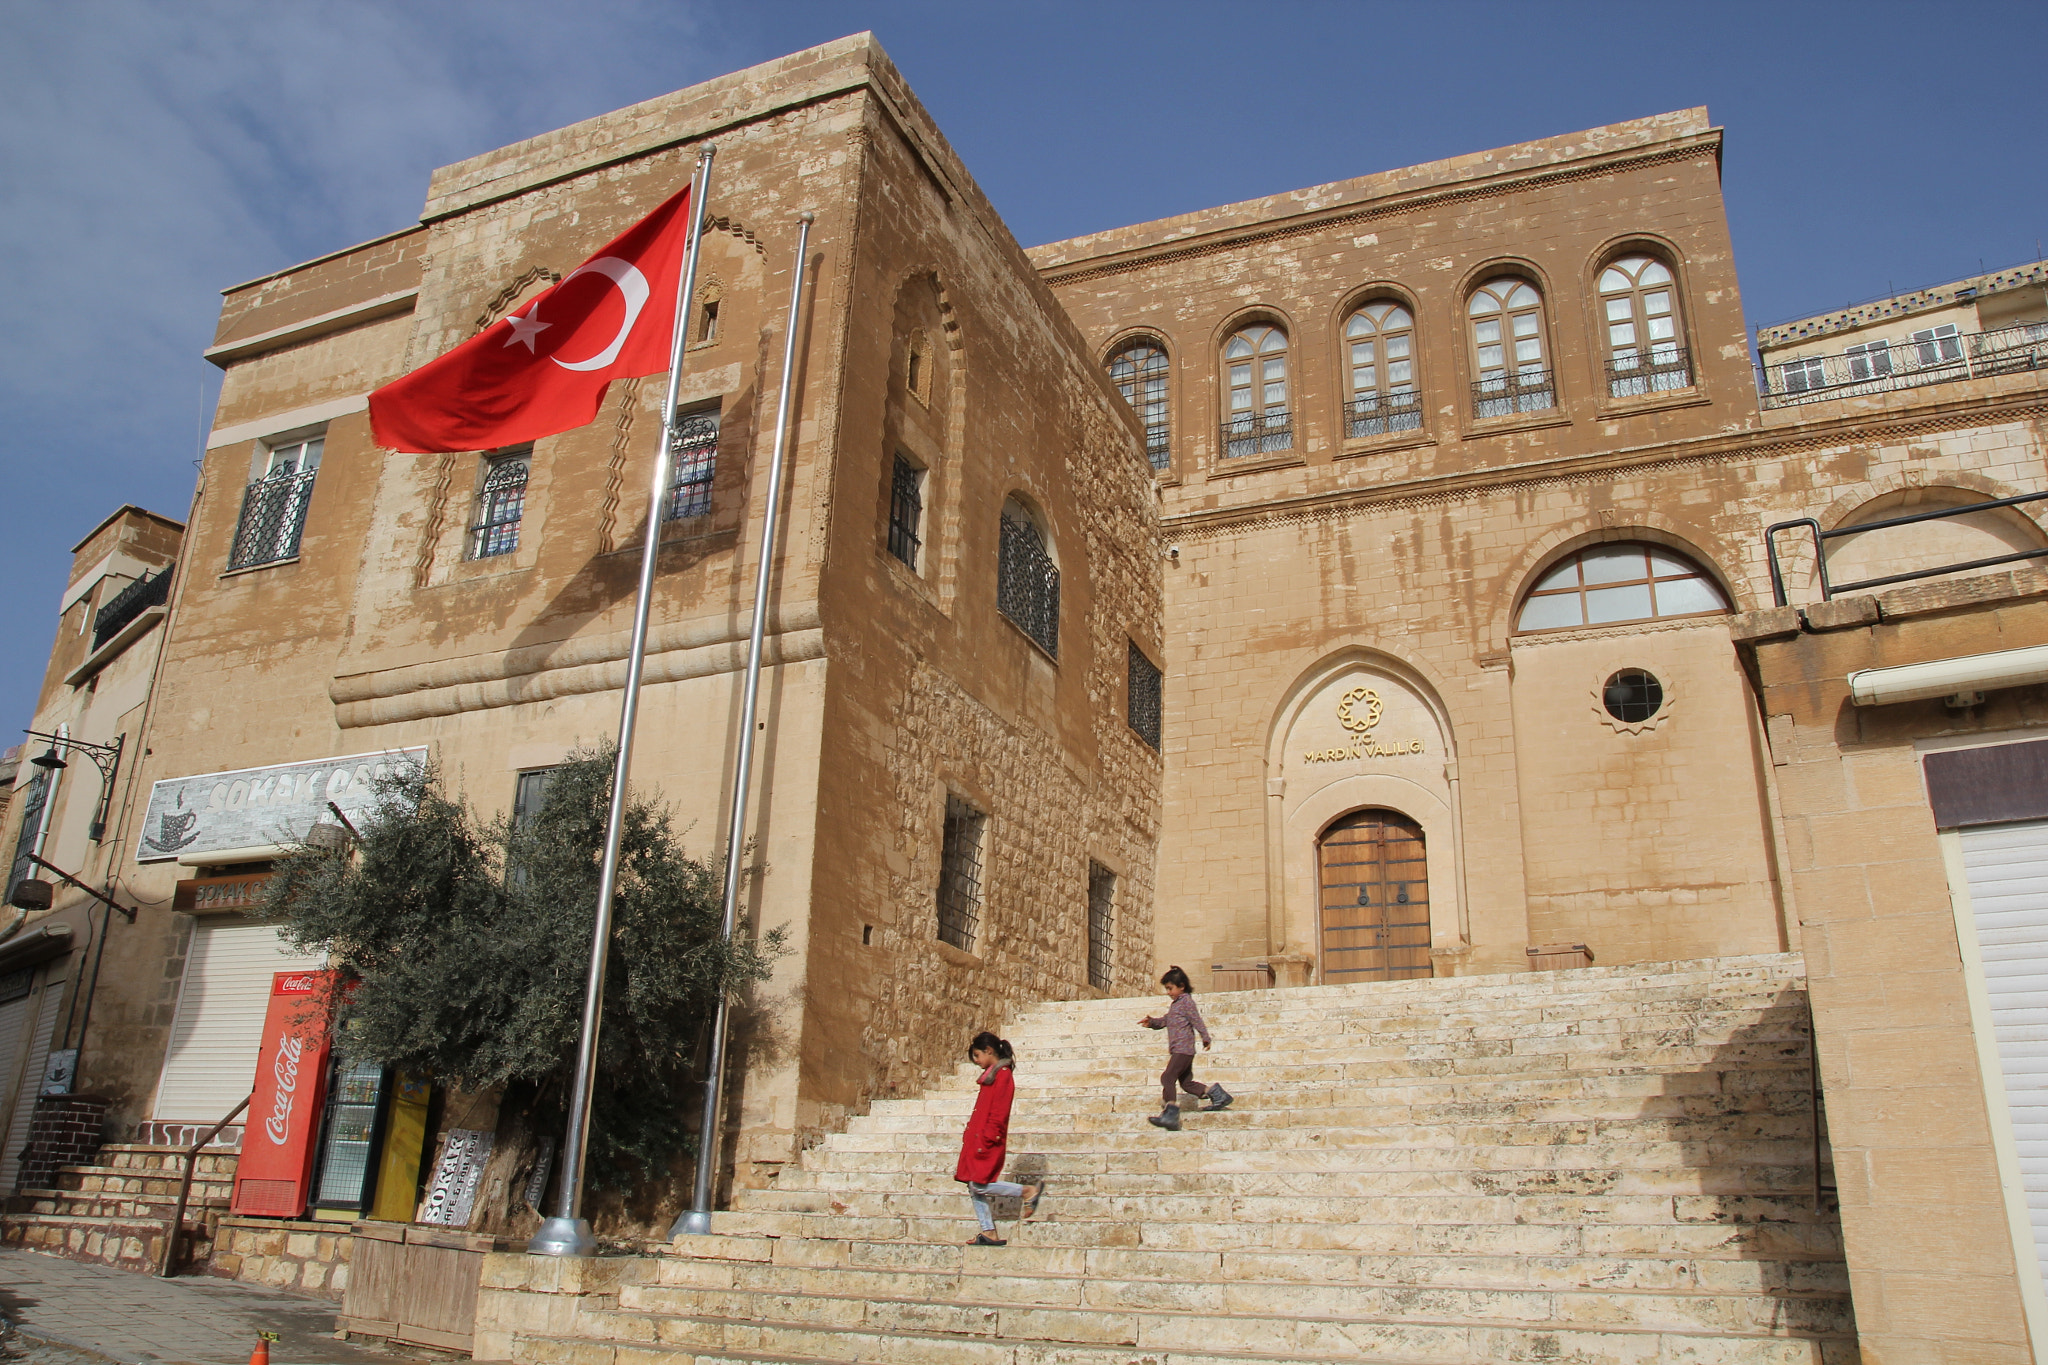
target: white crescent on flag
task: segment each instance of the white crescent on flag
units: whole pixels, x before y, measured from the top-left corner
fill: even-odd
[[[616,360],[651,293],[648,281],[638,268],[623,259],[608,256],[591,260],[564,278],[557,290],[584,273],[600,274],[613,281],[620,293],[627,309],[618,331],[606,348],[591,358],[576,362],[567,362],[558,357],[551,357],[557,365],[572,371],[592,371],[605,368]]]

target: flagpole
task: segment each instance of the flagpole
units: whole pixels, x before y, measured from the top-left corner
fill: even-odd
[[[767,601],[793,391],[793,379],[809,232],[815,216],[807,211],[799,215],[800,231],[794,266],[772,456],[767,485],[740,723],[740,732],[727,841],[721,935],[729,943],[736,929],[743,841],[753,753]],[[669,1235],[710,1233],[711,1207],[721,1133],[721,1114],[731,996],[722,990],[711,1033],[691,1210],[678,1217]]]
[[[592,1255],[597,1244],[580,1212],[595,1078],[595,1066],[623,820],[661,526],[671,463],[671,440],[705,218],[705,206],[715,147],[707,142],[699,151],[689,203],[689,235],[684,265],[678,279],[668,375],[659,446],[652,482],[629,649],[615,766],[600,875],[585,1002],[563,1150],[563,1165],[556,1215],[545,1219],[527,1246],[530,1254],[562,1256]]]

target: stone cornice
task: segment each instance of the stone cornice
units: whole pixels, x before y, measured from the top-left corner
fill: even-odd
[[[1636,473],[1699,467],[1733,460],[1780,457],[1858,442],[1903,438],[2048,415],[2048,394],[2037,393],[1945,405],[1942,409],[1880,418],[1864,416],[1834,418],[1782,431],[1752,430],[1587,455],[1568,456],[1387,484],[1372,489],[1306,494],[1255,505],[1162,516],[1162,528],[1169,536],[1197,543],[1251,530],[1306,526],[1365,515],[1438,507],[1483,496],[1605,481],[1621,470]]]
[[[1280,219],[1221,229],[1206,234],[1041,270],[1048,285],[1058,288],[1157,266],[1168,265],[1277,240],[1309,235],[1429,208],[1494,197],[1510,192],[1598,177],[1625,168],[1656,166],[1719,154],[1720,132],[1714,129],[1665,144],[1603,152],[1539,168],[1504,172],[1480,180],[1393,193],[1365,202],[1292,214]]]

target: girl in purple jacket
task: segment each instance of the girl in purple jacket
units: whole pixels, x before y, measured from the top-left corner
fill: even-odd
[[[1181,1128],[1180,1108],[1176,1100],[1176,1086],[1199,1099],[1208,1098],[1204,1113],[1224,1109],[1235,1099],[1219,1084],[1204,1084],[1192,1080],[1196,1035],[1200,1036],[1202,1049],[1209,1050],[1211,1038],[1193,997],[1190,979],[1177,964],[1166,971],[1160,980],[1170,998],[1167,1012],[1157,1017],[1148,1015],[1139,1020],[1141,1027],[1168,1030],[1169,1062],[1161,1077],[1163,1108],[1161,1114],[1149,1117],[1148,1123],[1174,1132]]]

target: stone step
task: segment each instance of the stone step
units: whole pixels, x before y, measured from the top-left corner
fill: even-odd
[[[634,1333],[652,1316],[655,1340],[680,1321],[726,1318],[790,1324],[857,1326],[876,1322],[875,1308],[890,1305],[888,1320],[908,1325],[916,1308],[951,1310],[957,1332],[986,1313],[1043,1312],[1042,1330],[1050,1340],[1135,1346],[1157,1335],[1156,1315],[1205,1316],[1218,1337],[1220,1322],[1258,1323],[1234,1345],[1249,1345],[1287,1321],[1400,1323],[1458,1321],[1565,1327],[1603,1326],[1658,1330],[1747,1332],[1771,1335],[1833,1335],[1847,1330],[1840,1294],[1716,1294],[1703,1291],[1632,1289],[1621,1287],[1547,1289],[1449,1285],[1327,1284],[1316,1287],[1309,1312],[1300,1285],[1254,1281],[1061,1277],[992,1273],[1001,1256],[990,1256],[991,1273],[968,1275],[879,1271],[791,1271],[781,1287],[716,1289],[667,1286],[626,1286],[613,1324]]]
[[[676,1291],[694,1300],[688,1316],[616,1309],[590,1311],[588,1330],[612,1343],[618,1365],[644,1358],[635,1349],[729,1352],[835,1361],[942,1361],[958,1365],[1038,1359],[1072,1360],[1069,1347],[1135,1349],[1177,1362],[1189,1359],[1451,1361],[1562,1359],[1600,1365],[1656,1359],[1726,1359],[1739,1342],[1743,1362],[1822,1360],[1820,1337],[1847,1340],[1838,1300],[1631,1294],[1480,1294],[1466,1291],[1359,1289],[1343,1301],[1364,1311],[1303,1313],[1298,1293],[1231,1285],[1227,1291],[1243,1306],[1230,1314],[1179,1307],[1070,1308],[1008,1303],[935,1303],[885,1299]]]
[[[127,1170],[139,1169],[182,1174],[187,1151],[186,1147],[135,1143],[103,1145],[97,1155],[96,1164]],[[213,1173],[231,1176],[239,1157],[238,1149],[208,1149],[202,1151],[195,1160],[196,1169],[203,1173]]]
[[[1215,1017],[1237,1027],[1258,1023],[1254,1038],[1273,1044],[1285,1039],[1320,1048],[1378,1042],[1393,1044],[1599,1035],[1607,1037],[1672,1032],[1724,1040],[1741,1036],[1746,1029],[1802,1029],[1807,1016],[1802,995],[1787,998],[1777,992],[1736,1001],[1658,1001],[1639,1008],[1571,1008],[1556,1006],[1378,1018],[1305,1014],[1298,1020],[1253,1020],[1233,1011],[1214,1010]],[[1146,1010],[1134,1009],[1113,1027],[1078,1032],[1020,1019],[1010,1041],[1025,1039],[1043,1053],[1086,1055],[1158,1034],[1135,1023]],[[1204,1007],[1205,1021],[1213,1011]]]
[[[1251,1198],[1324,1198],[1546,1192],[1630,1195],[1775,1192],[1788,1194],[1812,1188],[1811,1149],[1784,1153],[1777,1164],[1702,1162],[1676,1166],[1648,1164],[1635,1168],[1561,1163],[1531,1168],[1366,1171],[1151,1174],[1104,1174],[1066,1179],[1051,1175],[1048,1199],[1208,1197]],[[795,1194],[820,1193],[844,1202],[901,1196],[966,1197],[948,1169],[923,1172],[788,1172],[769,1189],[745,1191],[746,1203],[735,1200],[735,1207],[777,1207],[776,1201]],[[1041,1183],[1041,1172],[1012,1168],[1005,1177],[1023,1183]]]
[[[66,1165],[58,1168],[54,1176],[57,1189],[94,1193],[116,1193],[175,1198],[182,1183],[182,1172],[154,1174],[131,1168],[94,1165]],[[191,1188],[196,1198],[203,1191],[226,1191],[232,1187],[232,1172],[216,1173],[195,1176]]]
[[[152,1273],[159,1263],[168,1220],[130,1219],[117,1217],[14,1214],[0,1216],[0,1244],[20,1247],[83,1262]],[[188,1221],[183,1230],[183,1254],[188,1260],[205,1258],[211,1251],[210,1230],[203,1224]]]
[[[1435,1336],[1434,1344],[1454,1352],[1423,1355],[1402,1348],[1399,1329],[1358,1333],[1332,1356],[1241,1350],[1174,1349],[1166,1351],[1069,1343],[1050,1348],[1037,1339],[1019,1339],[991,1331],[972,1338],[921,1332],[883,1332],[864,1329],[777,1335],[775,1349],[599,1342],[577,1337],[519,1336],[516,1356],[523,1365],[818,1365],[822,1362],[881,1362],[887,1365],[1278,1365],[1329,1358],[1370,1360],[1375,1365],[1497,1365],[1510,1360],[1554,1360],[1596,1365],[1642,1365],[1654,1361],[1740,1362],[1744,1365],[1857,1365],[1853,1341],[1780,1339],[1738,1343],[1746,1353],[1730,1357],[1717,1339],[1668,1334],[1507,1333],[1480,1328]],[[745,1340],[746,1324],[735,1324],[734,1341]],[[797,1353],[808,1345],[824,1354]]]
[[[1352,1252],[1230,1251],[1005,1247],[999,1261],[989,1260],[988,1249],[959,1245],[693,1236],[693,1254],[664,1256],[653,1284],[660,1286],[776,1292],[882,1293],[878,1283],[843,1278],[867,1273],[908,1274],[947,1277],[1045,1277],[1095,1283],[1123,1280],[1323,1285],[1448,1286],[1556,1290],[1603,1287],[1740,1294],[1846,1294],[1847,1272],[1840,1260],[1763,1262],[1739,1258],[1462,1255],[1440,1254],[1375,1255]],[[918,1289],[917,1282],[889,1282],[894,1287]]]
[[[177,1208],[176,1196],[140,1196],[124,1194],[97,1194],[60,1190],[38,1190],[24,1189],[15,1198],[28,1201],[26,1212],[72,1216],[112,1217],[136,1220],[167,1220]],[[187,1220],[194,1221],[224,1213],[230,1202],[230,1187],[220,1186],[217,1191],[203,1197],[196,1191],[187,1202]]]
[[[1832,1216],[1811,1213],[1799,1219],[1723,1218],[1725,1202],[1694,1200],[1662,1221],[1589,1226],[1569,1220],[1526,1224],[1374,1222],[1255,1224],[1043,1219],[1019,1224],[1004,1220],[1005,1236],[1014,1248],[1240,1251],[1327,1251],[1400,1254],[1700,1256],[1737,1255],[1758,1259],[1829,1260],[1841,1257],[1839,1231]],[[939,1217],[859,1218],[836,1214],[731,1210],[715,1213],[715,1228],[724,1236],[780,1242],[864,1242],[960,1246],[973,1235],[972,1219],[963,1208]]]
[[[1103,1223],[1124,1227],[1168,1223],[1181,1226],[1224,1224],[1428,1224],[1529,1226],[1588,1220],[1610,1225],[1711,1221],[1798,1223],[1816,1221],[1810,1185],[1803,1189],[1717,1193],[1598,1194],[1543,1189],[1492,1194],[1398,1194],[1307,1196],[1166,1195],[1145,1197],[1075,1194],[1061,1197],[1057,1217],[1042,1217],[1032,1225],[1055,1237],[1070,1226]],[[777,1197],[770,1191],[750,1192],[746,1205],[726,1211],[730,1218],[753,1224],[745,1230],[782,1235],[815,1235],[804,1220],[836,1214],[840,1204],[855,1222],[967,1218],[970,1210],[963,1190],[949,1194],[883,1193],[844,1197],[797,1191],[779,1197],[798,1205],[792,1208],[758,1207]]]

